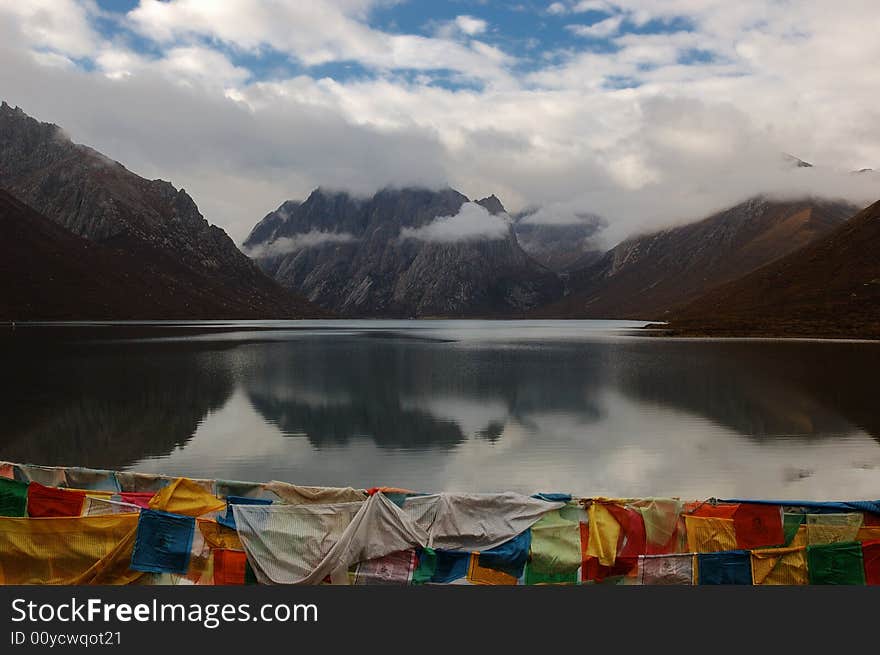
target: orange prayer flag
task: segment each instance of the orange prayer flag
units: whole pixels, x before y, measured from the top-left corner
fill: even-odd
[[[241,585],[245,584],[246,558],[246,554],[242,551],[227,549],[213,549],[213,555],[214,563],[213,567],[214,581],[214,585]]]
[[[740,504],[733,504],[727,503],[715,504],[707,502],[690,502],[685,504],[685,514],[702,518],[713,518],[732,519]]]

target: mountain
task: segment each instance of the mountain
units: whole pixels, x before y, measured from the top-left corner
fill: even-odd
[[[493,194],[489,196],[475,201],[473,202],[485,208],[490,214],[495,215],[506,214],[507,212],[499,198]]]
[[[530,258],[520,246],[503,206],[494,195],[471,204],[466,196],[452,189],[383,189],[368,199],[318,188],[302,203],[288,201],[259,221],[243,245],[268,275],[320,306],[346,316],[387,317],[438,316],[516,316],[561,295],[561,283],[556,275]]]
[[[0,320],[152,319],[156,318],[205,319],[220,317],[255,317],[261,315],[260,299],[243,296],[200,274],[160,250],[95,242],[75,234],[32,209],[4,190],[0,189],[0,228],[4,237],[0,243],[0,271],[4,280],[10,280],[0,299]]]
[[[599,217],[594,215],[581,215],[581,222],[574,224],[557,224],[533,222],[529,220],[539,210],[532,208],[510,216],[516,238],[523,251],[540,264],[551,270],[561,273],[583,267],[598,259],[603,253],[592,240],[606,223]],[[507,213],[500,200],[494,195],[474,201],[485,208],[493,215]]]
[[[14,205],[6,198],[4,208],[15,215],[8,217],[25,240],[28,221],[33,221],[35,233],[44,234],[48,241],[42,246],[33,239],[27,240],[33,260],[16,259],[22,268],[12,273],[31,280],[32,296],[21,319],[48,316],[90,318],[146,317],[150,318],[280,318],[322,314],[266,277],[236,246],[223,230],[206,222],[190,196],[164,180],[146,180],[93,149],[72,142],[56,125],[41,123],[3,102],[0,106],[0,186],[33,211]],[[46,252],[57,252],[62,261],[74,266],[73,253],[95,255],[107,275],[126,273],[135,290],[150,290],[139,309],[123,298],[117,305],[96,297],[97,288],[110,295],[104,284],[81,291],[95,302],[78,312],[72,303],[64,302],[65,312],[58,312],[49,302],[63,302],[52,289],[38,286],[41,267],[50,273],[55,264],[39,256]],[[72,235],[50,230],[37,216],[46,217]],[[97,249],[70,238],[75,235],[106,248]],[[85,278],[96,282],[95,277],[83,271]],[[151,275],[147,278],[137,272],[138,268]],[[3,248],[16,247],[7,242]]]
[[[756,197],[698,222],[628,239],[609,251],[593,264],[570,274],[567,297],[535,312],[543,317],[663,319],[669,312],[694,300],[714,287],[736,279],[829,233],[858,210],[845,203],[812,199],[781,202],[762,197]]]
[[[826,336],[880,338],[880,200],[862,211],[826,236],[787,256],[765,266],[740,279],[717,288],[674,313],[669,326],[674,333],[798,336]]]
[[[520,244],[524,251],[541,264],[559,273],[565,273],[587,267],[599,259],[605,253],[596,245],[595,238],[606,223],[596,215],[583,215],[580,222],[561,224],[532,222],[530,218],[534,215],[535,211],[526,211],[513,216],[515,233]]]

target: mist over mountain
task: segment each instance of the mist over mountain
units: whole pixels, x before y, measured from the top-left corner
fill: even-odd
[[[242,246],[254,257],[262,269],[283,285],[302,294],[320,306],[347,316],[508,316],[521,314],[559,297],[562,285],[554,273],[529,257],[520,246],[511,220],[498,199],[493,196],[474,202],[454,189],[435,190],[415,188],[385,189],[368,198],[318,188],[302,203],[287,201],[261,220]]]
[[[568,293],[564,299],[537,311],[538,315],[586,318],[605,318],[662,319],[670,311],[685,304],[718,285],[734,280],[827,234],[839,226],[858,209],[848,203],[815,199],[782,202],[762,197],[756,197],[697,222],[628,239],[617,245],[592,264],[570,274],[568,282]]]
[[[557,272],[562,273],[584,268],[602,256],[604,252],[599,236],[607,224],[601,217],[591,214],[581,214],[575,217],[576,221],[559,223],[553,222],[553,216],[548,217],[540,210],[527,210],[514,215],[514,230],[523,249],[538,262]]]

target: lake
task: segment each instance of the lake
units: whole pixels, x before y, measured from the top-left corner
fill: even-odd
[[[34,329],[20,326],[4,348],[0,459],[49,465],[87,466],[227,479],[291,481],[302,484],[367,487],[385,485],[428,491],[568,491],[584,495],[839,499],[880,497],[880,414],[876,381],[880,365],[880,344],[824,341],[673,340],[639,334],[640,323],[597,321],[410,321],[320,321],[147,325],[133,338],[117,338],[117,326],[85,339],[79,330],[57,330],[44,338],[21,339]],[[201,333],[205,327],[224,327],[229,331]]]

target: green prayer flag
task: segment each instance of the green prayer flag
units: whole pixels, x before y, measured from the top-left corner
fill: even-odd
[[[412,584],[423,584],[431,580],[435,573],[436,569],[436,554],[434,550],[430,548],[424,548],[420,554],[418,566],[413,575]]]
[[[525,585],[546,584],[577,584],[578,570],[551,572],[544,571],[539,568],[537,570],[530,561],[525,568]]]
[[[805,518],[805,514],[795,513],[783,513],[783,529],[785,541],[784,542],[785,546],[789,546],[797,534],[800,527],[804,522]]]
[[[13,517],[26,517],[27,494],[28,484],[20,481],[12,480],[5,478],[0,478],[0,516]]]
[[[533,574],[550,575],[560,574],[567,579],[572,572],[576,573],[582,562],[580,527],[578,522],[563,519],[558,510],[546,513],[531,528],[531,539],[530,564]]]
[[[811,545],[807,547],[807,559],[810,584],[841,585],[865,585],[865,577],[861,542],[841,542],[832,544]]]

